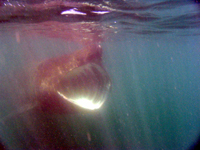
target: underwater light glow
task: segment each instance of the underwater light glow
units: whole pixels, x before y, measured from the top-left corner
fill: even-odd
[[[93,103],[93,101],[86,98],[82,98],[74,100],[70,99],[66,97],[58,91],[56,92],[65,99],[83,108],[90,109],[91,110],[98,109],[102,106],[103,102],[101,102]]]

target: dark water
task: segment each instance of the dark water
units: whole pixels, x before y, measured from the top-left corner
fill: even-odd
[[[117,149],[188,149],[198,138],[200,131],[200,52],[200,29],[200,6],[198,2],[186,0],[165,1],[157,0],[149,1],[129,0],[123,1],[117,0],[77,1],[46,1],[42,0],[32,1],[12,1],[0,1],[0,82],[0,137],[3,144],[9,149]],[[66,54],[70,54],[91,45],[101,45],[103,51],[102,62],[109,75],[112,82],[112,88],[107,100],[99,110],[92,111],[80,110],[76,113],[62,112],[59,104],[53,109],[37,109],[41,99],[36,96],[33,80],[35,71],[39,63],[51,58],[56,58]],[[82,14],[60,15],[67,10],[73,10]],[[52,98],[52,102],[57,99]],[[48,105],[44,107],[53,107]]]

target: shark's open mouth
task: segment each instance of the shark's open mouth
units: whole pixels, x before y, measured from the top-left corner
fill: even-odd
[[[69,55],[63,55],[59,57],[49,59],[41,63],[37,68],[35,76],[35,84],[38,92],[42,95],[46,94],[51,97],[56,95],[58,101],[60,100],[63,102],[67,101],[71,103],[90,110],[99,109],[106,100],[111,87],[111,82],[108,74],[104,68],[102,62],[102,50],[100,45],[96,46],[97,45],[93,45],[85,48],[81,50],[76,51]],[[44,98],[43,101],[51,101],[47,98]]]
[[[65,99],[75,104],[84,108],[91,109],[91,110],[100,108],[106,99],[111,86],[111,83],[109,77],[107,73],[102,67],[95,63],[89,63],[82,66],[76,68],[71,71],[64,76],[60,81],[57,88],[57,93]]]

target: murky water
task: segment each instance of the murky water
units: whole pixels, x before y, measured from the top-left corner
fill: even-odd
[[[199,15],[200,9],[199,4],[192,1],[137,1],[132,0],[124,1],[63,1],[16,1],[1,1],[0,14],[0,92],[0,139],[7,149],[119,149],[188,149],[198,138],[200,131],[200,78],[200,68]],[[65,94],[76,100],[79,94],[87,98],[99,99],[96,97],[107,97],[102,106],[96,110],[89,110],[81,108],[65,100],[54,92],[60,88],[62,92],[71,87]],[[64,74],[82,65],[81,69],[68,74]],[[94,52],[100,46],[103,53]]]

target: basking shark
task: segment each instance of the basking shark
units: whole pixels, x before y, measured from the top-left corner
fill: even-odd
[[[36,1],[4,1],[0,1],[0,20],[2,27],[4,24],[11,25],[11,28],[7,31],[11,32],[10,37],[16,37],[16,41],[19,46],[19,50],[21,54],[24,54],[22,59],[26,60],[22,68],[26,77],[19,76],[12,74],[18,81],[26,84],[21,86],[24,88],[27,94],[21,95],[19,106],[15,104],[15,98],[11,98],[14,102],[11,102],[17,110],[4,118],[8,118],[14,114],[20,114],[33,108],[42,108],[42,111],[47,110],[52,113],[57,112],[66,112],[66,110],[70,110],[75,106],[79,106],[88,110],[92,110],[100,108],[105,101],[111,87],[111,82],[109,76],[102,63],[102,49],[100,44],[104,39],[103,37],[104,33],[107,29],[102,28],[100,22],[93,22],[101,18],[98,17],[115,10],[106,5],[98,4],[94,4],[90,2],[47,1],[42,1],[38,0],[38,4]],[[83,47],[82,49],[70,54],[66,54],[67,50],[59,55],[62,55],[59,57],[54,57],[50,52],[57,52],[56,48],[51,50],[40,47],[38,48],[33,46],[30,50],[29,45],[32,41],[37,46],[37,38],[35,39],[32,37],[44,37],[64,40],[64,43],[70,42],[74,42]],[[44,59],[39,59],[40,55],[43,52]],[[12,26],[12,21],[19,25]],[[16,67],[16,72],[21,72]],[[81,14],[87,14],[82,18]],[[26,54],[27,50],[31,55]],[[19,60],[15,56],[17,63]],[[13,90],[15,93],[19,89]],[[43,42],[38,41],[39,44]],[[15,97],[13,93],[11,96]]]
[[[68,132],[62,131],[60,123],[55,116],[63,117],[63,114],[70,119],[63,118],[63,121],[69,121],[65,124],[72,124],[74,120],[78,121],[82,119],[81,124],[88,122],[87,118],[78,116],[83,113],[66,115],[66,114],[80,112],[90,112],[90,114],[100,116],[91,110],[99,109],[105,102],[111,88],[111,81],[107,72],[102,62],[103,52],[101,45],[102,37],[101,26],[99,22],[92,22],[99,19],[101,15],[113,11],[107,7],[102,7],[102,5],[94,5],[90,3],[84,3],[61,1],[46,2],[38,4],[32,4],[13,1],[3,1],[0,1],[0,22],[2,26],[11,25],[11,27],[5,32],[6,36],[8,30],[8,41],[14,40],[13,44],[16,49],[11,48],[11,51],[17,52],[13,57],[14,61],[9,64],[16,67],[7,68],[6,76],[2,78],[5,83],[2,89],[6,89],[5,98],[6,104],[10,103],[9,107],[4,105],[11,110],[7,112],[0,119],[1,130],[0,143],[2,138],[2,143],[11,149],[17,149],[14,147],[19,147],[19,149],[28,149],[32,148],[37,149],[51,149],[56,146],[65,147],[71,147],[77,138],[72,137],[66,138],[66,135],[73,135],[74,131],[67,127]],[[53,42],[55,38],[64,45],[66,51],[58,52],[63,48],[57,47],[46,47],[45,43],[51,38]],[[84,47],[68,55],[68,43],[73,42]],[[74,129],[78,129],[79,123],[73,126]],[[18,137],[18,132],[25,134]],[[9,47],[10,43],[5,42],[4,44]],[[63,139],[69,139],[68,142],[63,142]],[[44,47],[40,46],[37,47],[37,44],[45,45]],[[10,82],[10,78],[14,80],[16,82]],[[15,142],[8,140],[13,138]],[[12,22],[17,23],[12,26]],[[13,56],[10,51],[9,56]],[[16,125],[11,124],[16,121]],[[80,21],[81,18],[85,22]],[[73,115],[73,119],[69,118]],[[20,143],[25,139],[24,143]],[[59,43],[54,44],[59,46]],[[56,141],[62,141],[57,143]],[[9,50],[6,48],[5,51]]]
[[[102,50],[101,46],[89,46],[82,50],[76,51],[71,54],[49,59],[39,64],[36,70],[35,77],[35,82],[37,91],[37,95],[45,95],[41,101],[47,101],[51,98],[54,102],[58,99],[60,100],[62,99],[79,106],[91,110],[100,108],[106,99],[111,86],[111,82],[108,74],[104,68],[102,64]],[[45,99],[45,96],[48,96],[48,99]],[[54,100],[52,98],[53,95]]]
[[[98,111],[90,111],[100,108],[106,100],[106,99],[111,87],[111,82],[109,76],[102,63],[102,48],[98,45],[91,45],[80,50],[78,50],[70,54],[63,55],[45,60],[35,66],[32,75],[31,83],[34,95],[28,95],[33,101],[33,103],[24,104],[18,107],[17,111],[11,112],[6,116],[0,119],[0,124],[3,130],[1,130],[0,147],[24,147],[37,149],[41,147],[49,149],[56,147],[64,147],[64,149],[69,149],[72,147],[76,147],[76,142],[73,146],[74,138],[70,136],[66,142],[62,142],[61,144],[54,141],[62,141],[66,139],[65,131],[70,135],[74,135],[74,130],[68,127],[72,124],[74,129],[78,129],[80,119],[83,124],[88,122],[88,117],[81,117],[78,115],[87,114],[98,116]],[[20,144],[22,138],[18,136],[17,132],[23,133],[23,137],[27,135],[26,141],[28,140],[32,141],[30,145]],[[64,118],[62,125],[57,119],[64,116],[69,119]],[[12,138],[17,139],[13,145],[8,139]],[[15,121],[17,122],[14,127],[9,123]],[[74,119],[78,123],[73,124]],[[62,130],[62,129],[66,124],[66,129]],[[85,139],[88,144],[87,139]],[[67,123],[63,122],[67,121]]]

